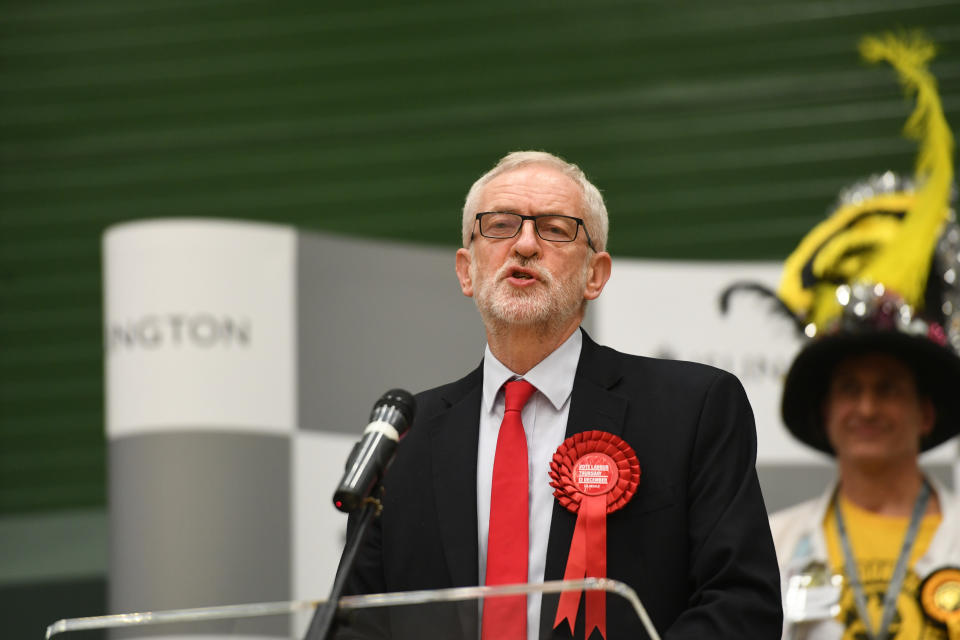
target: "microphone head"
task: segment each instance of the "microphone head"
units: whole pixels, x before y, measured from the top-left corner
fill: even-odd
[[[400,389],[391,389],[383,394],[376,402],[373,407],[371,414],[371,421],[383,414],[384,408],[389,407],[393,408],[398,412],[401,419],[398,424],[393,424],[401,434],[407,430],[412,423],[416,407],[416,402],[414,396],[406,390]]]

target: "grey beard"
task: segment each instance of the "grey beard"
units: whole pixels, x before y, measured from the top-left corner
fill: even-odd
[[[500,270],[494,276],[491,282],[484,282],[477,290],[475,301],[485,325],[491,333],[501,334],[511,327],[520,326],[530,328],[539,327],[539,333],[550,334],[553,330],[567,325],[572,317],[583,310],[585,301],[580,296],[585,284],[587,270],[585,266],[576,282],[566,282],[557,287],[552,276],[544,283],[548,290],[528,295],[520,291],[510,292],[499,278]],[[531,261],[517,260],[516,265],[525,266]]]

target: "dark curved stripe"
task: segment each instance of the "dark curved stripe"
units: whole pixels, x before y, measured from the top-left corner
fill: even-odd
[[[821,243],[806,262],[801,270],[801,285],[808,290],[820,282],[834,282],[834,279],[818,278],[813,272],[813,264],[820,251],[837,237],[866,218],[873,216],[891,216],[901,220],[905,217],[906,211],[893,211],[872,210],[863,212],[852,219],[840,229],[836,231]],[[873,250],[874,245],[864,244],[857,245],[856,249],[844,253],[841,259],[859,253],[865,253]],[[840,279],[837,284],[845,283],[846,279]]]

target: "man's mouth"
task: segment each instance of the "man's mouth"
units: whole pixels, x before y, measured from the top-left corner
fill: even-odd
[[[535,270],[521,267],[513,267],[507,271],[506,276],[508,279],[524,281],[528,281],[539,280],[538,274]]]

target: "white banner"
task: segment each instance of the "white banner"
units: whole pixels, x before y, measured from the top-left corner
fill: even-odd
[[[725,287],[736,281],[755,281],[776,290],[781,270],[781,263],[685,262],[615,259],[611,280],[591,311],[595,336],[599,342],[628,353],[701,362],[731,371],[741,380],[751,402],[757,423],[759,464],[824,462],[826,457],[795,441],[783,425],[780,415],[780,400],[783,380],[795,355],[802,344],[790,320],[774,310],[774,302],[755,293],[743,292],[734,295],[727,315],[720,313],[719,298]],[[957,448],[948,443],[924,455],[924,462],[953,462]]]
[[[109,228],[103,240],[105,310],[106,423],[108,436],[181,428],[236,431],[290,432],[296,424],[295,296],[295,231],[291,227],[230,221],[185,219],[136,222]]]

